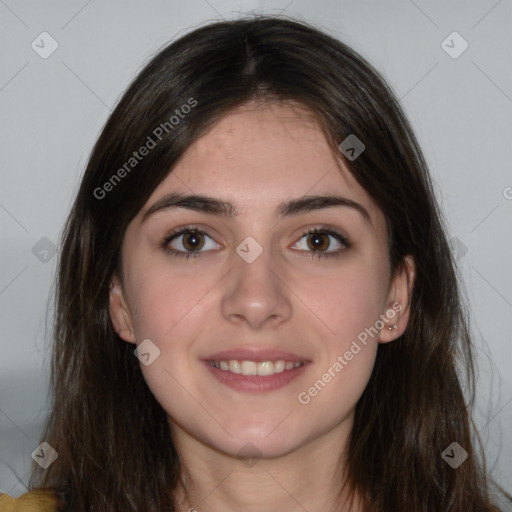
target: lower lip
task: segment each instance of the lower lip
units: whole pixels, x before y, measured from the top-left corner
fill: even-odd
[[[221,382],[236,390],[248,392],[263,392],[272,391],[283,387],[294,379],[302,375],[310,363],[306,362],[302,366],[271,375],[263,376],[254,375],[248,376],[241,374],[237,374],[226,370],[222,370],[210,365],[207,361],[203,361],[207,368],[212,374],[216,378]]]

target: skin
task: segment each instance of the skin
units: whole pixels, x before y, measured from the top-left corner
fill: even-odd
[[[333,504],[340,489],[341,473],[334,473],[336,465],[343,471],[343,452],[352,426],[355,407],[369,380],[379,343],[391,342],[405,331],[409,314],[408,306],[414,280],[414,262],[408,257],[402,272],[391,277],[384,215],[350,174],[341,159],[334,157],[318,124],[309,112],[289,103],[261,104],[249,103],[223,117],[210,131],[192,145],[127,228],[122,245],[123,284],[115,275],[111,284],[110,309],[113,325],[122,339],[135,345],[148,338],[160,349],[160,355],[149,365],[140,365],[147,384],[168,415],[174,441],[182,459],[183,478],[188,479],[189,501],[179,489],[180,510],[235,511],[337,511]],[[312,362],[303,374],[279,390],[261,393],[238,392],[218,382],[200,360],[217,351],[243,347],[278,348],[305,356]],[[233,202],[241,214],[236,218],[222,218],[182,208],[157,212],[141,223],[142,216],[154,202],[170,191],[208,195]],[[308,390],[351,345],[356,336],[374,323],[397,303],[402,309],[364,347],[307,405],[299,403],[297,394]],[[353,208],[331,207],[279,220],[273,215],[279,202],[303,196],[334,193],[358,202],[370,213],[371,224]],[[158,244],[172,229],[196,223],[205,233],[198,258],[177,258],[164,251]],[[314,246],[305,231],[329,223],[352,242],[346,249],[329,234],[321,239],[324,252],[341,250],[338,258],[312,258]],[[238,255],[235,248],[248,236],[252,236],[264,250],[250,265]],[[237,455],[246,442],[254,445],[255,465],[246,464]],[[177,250],[194,250],[186,234],[169,243]],[[343,510],[360,511],[358,503]]]

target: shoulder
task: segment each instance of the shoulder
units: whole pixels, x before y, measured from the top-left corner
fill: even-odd
[[[7,494],[0,493],[0,512],[58,512],[59,508],[59,500],[57,495],[51,490],[47,490],[37,489],[39,490],[30,491],[16,498],[11,497]]]

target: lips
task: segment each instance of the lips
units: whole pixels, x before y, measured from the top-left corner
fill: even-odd
[[[305,356],[277,349],[260,349],[247,347],[243,348],[231,349],[213,353],[202,360],[209,373],[223,384],[239,391],[246,392],[268,392],[282,388],[304,373],[312,361]]]
[[[203,361],[204,366],[213,377],[222,384],[231,388],[237,391],[246,392],[255,392],[257,393],[274,391],[282,388],[296,379],[303,375],[311,363],[305,363],[298,367],[269,375],[259,376],[261,375],[246,375],[234,373],[230,371],[225,371],[209,364],[208,362]]]

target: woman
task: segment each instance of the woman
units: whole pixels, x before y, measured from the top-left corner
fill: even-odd
[[[461,387],[465,377],[473,385],[472,346],[455,270],[425,161],[413,133],[393,94],[375,70],[349,47],[310,26],[285,18],[259,16],[200,27],[166,47],[143,69],[120,100],[95,145],[63,235],[56,295],[57,307],[52,372],[53,410],[42,438],[59,456],[43,471],[35,462],[30,488],[52,490],[65,511],[225,510],[430,511],[498,511],[488,486],[489,478],[471,440],[471,416]]]

